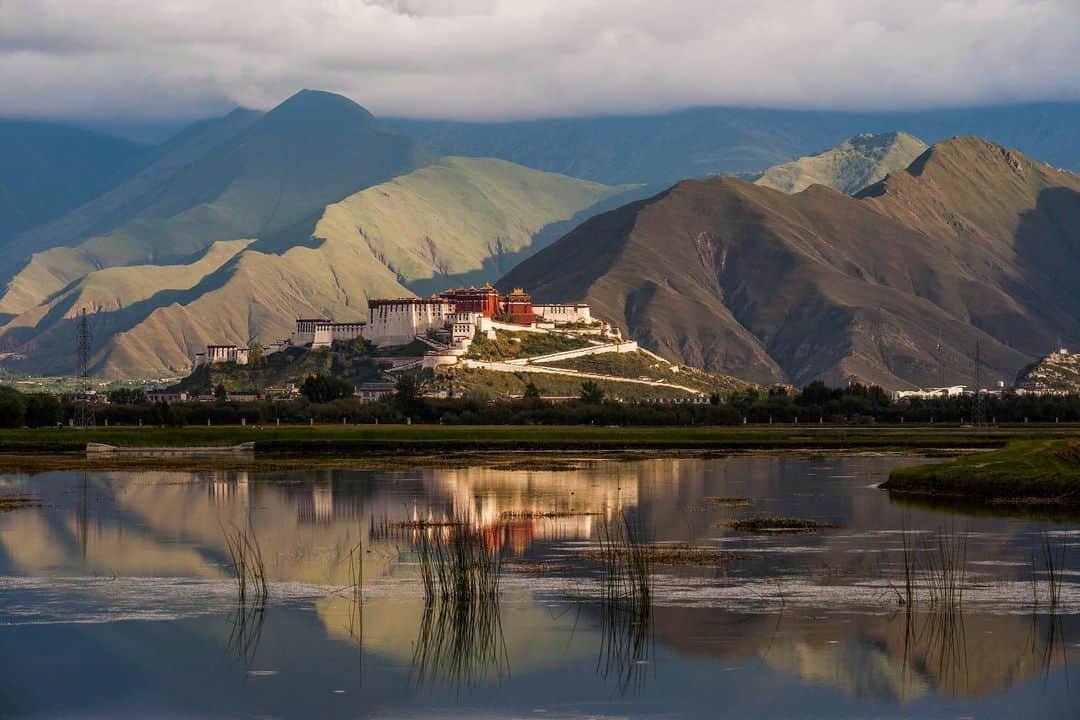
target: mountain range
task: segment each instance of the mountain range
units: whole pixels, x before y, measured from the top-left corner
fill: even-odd
[[[0,350],[9,354],[6,365],[17,370],[51,373],[69,372],[75,362],[73,335],[79,309],[91,309],[96,340],[92,370],[111,376],[173,375],[187,371],[193,351],[208,343],[266,341],[287,337],[297,314],[365,320],[369,296],[405,296],[421,286],[442,289],[455,282],[496,279],[509,265],[556,238],[555,229],[597,204],[633,190],[533,170],[495,159],[447,158],[435,161],[408,138],[385,128],[359,106],[340,96],[309,91],[298,94],[268,114],[232,116],[193,130],[138,175],[39,234],[76,243],[54,245],[32,255],[11,278],[1,300]]]
[[[94,341],[92,371],[110,376],[159,376],[186,373],[192,354],[208,342],[268,342],[287,335],[298,313],[363,320],[368,296],[428,294],[449,286],[494,281],[533,288],[540,299],[586,299],[652,349],[676,360],[765,382],[858,377],[896,387],[969,372],[972,345],[978,340],[989,371],[1006,373],[1045,352],[1050,337],[1076,337],[1075,237],[1071,228],[1075,176],[980,140],[949,140],[928,149],[901,128],[931,140],[953,126],[1008,140],[1057,166],[1080,167],[1073,122],[1080,119],[1080,105],[1048,105],[891,115],[704,109],[662,115],[480,124],[378,119],[350,100],[328,93],[304,90],[267,113],[242,109],[194,124],[155,146],[43,123],[0,122],[0,148],[13,148],[18,162],[0,169],[0,361],[15,371],[56,374],[75,369],[74,322],[80,307],[92,310]],[[760,184],[706,176],[737,171]],[[967,142],[989,150],[959,153]]]
[[[708,107],[651,115],[583,117],[509,122],[455,122],[424,120],[389,120],[389,124],[438,154],[493,156],[532,167],[608,183],[671,184],[680,180],[722,174],[756,176],[774,165],[831,148],[858,134],[902,131],[931,144],[958,135],[976,135],[1019,150],[1039,160],[1080,172],[1080,102],[900,112],[863,113]]]
[[[853,197],[818,184],[793,195],[728,177],[685,181],[660,194],[595,217],[509,273],[500,285],[531,287],[538,299],[584,299],[647,347],[677,361],[761,382],[803,383],[820,378],[837,385],[853,378],[891,388],[974,380],[976,356],[981,359],[984,377],[1011,380],[1019,369],[1062,338],[1080,339],[1080,178],[979,138],[962,137],[935,144],[904,170],[892,174]]]

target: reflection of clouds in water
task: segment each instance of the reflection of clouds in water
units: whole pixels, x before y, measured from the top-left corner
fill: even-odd
[[[201,580],[171,577],[154,578],[140,577],[101,578],[93,577],[32,578],[0,576],[0,613],[6,625],[107,623],[133,620],[146,621],[165,621],[233,612],[236,607],[236,584],[231,580]],[[278,605],[311,600],[326,596],[328,588],[298,583],[273,583],[270,594]]]
[[[767,664],[774,668],[818,684],[836,688],[851,696],[864,699],[891,699],[906,702],[926,695],[929,682],[918,673],[909,674],[882,649],[868,646],[860,642],[847,640],[830,645],[817,645],[801,641],[785,641],[775,643],[760,653]]]

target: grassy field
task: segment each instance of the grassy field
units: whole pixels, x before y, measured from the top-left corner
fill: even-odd
[[[918,448],[922,449],[1001,448],[1011,441],[1023,438],[1025,443],[1060,444],[1071,438],[1080,438],[1080,429],[1062,426],[1040,427],[1031,425],[983,429],[954,426],[865,427],[765,425],[753,426],[611,427],[589,426],[465,426],[381,425],[266,426],[261,428],[234,426],[167,428],[112,427],[88,429],[25,429],[0,431],[0,452],[81,452],[88,441],[123,446],[181,447],[192,446],[226,446],[254,440],[258,452],[289,452],[323,450],[330,452],[398,452],[444,448],[510,450],[594,449],[800,449]]]
[[[747,388],[749,384],[729,376],[711,374],[692,368],[682,368],[676,372],[673,365],[655,359],[639,351],[631,353],[610,353],[575,358],[544,364],[553,367],[572,369],[584,372],[609,375],[634,379],[660,380],[696,389],[708,393],[716,392],[723,394]]]
[[[694,456],[745,451],[898,451],[951,454],[966,449],[994,450],[1013,440],[1057,443],[1080,437],[1080,428],[1022,426],[975,430],[969,427],[929,427],[746,426],[644,427],[535,426],[324,425],[253,428],[238,426],[167,428],[26,429],[0,431],[0,471],[35,473],[62,470],[131,471],[162,470],[204,471],[236,469],[249,471],[322,468],[389,469],[424,467],[504,466],[508,462],[539,468],[563,463],[574,455],[594,454],[612,460],[681,456]],[[187,455],[86,455],[87,441],[126,447],[172,447],[228,446],[254,441],[255,455],[228,453],[213,456]],[[901,498],[930,499],[938,496],[907,494]]]
[[[478,333],[469,349],[468,357],[485,361],[501,361],[538,356],[588,347],[589,343],[582,339],[566,335],[529,332],[516,332],[501,330],[495,330],[495,340],[490,340]]]
[[[912,493],[985,502],[1038,503],[1049,502],[1080,506],[1080,438],[1027,437],[1015,439],[1000,449],[958,458],[946,463],[895,469],[883,487],[893,492]]]

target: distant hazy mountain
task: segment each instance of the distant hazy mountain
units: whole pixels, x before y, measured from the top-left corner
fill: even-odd
[[[91,131],[40,122],[0,120],[0,251],[19,232],[55,218],[110,189],[136,170],[148,148],[131,142]]]
[[[0,350],[16,354],[7,361],[12,368],[53,373],[70,372],[74,364],[74,322],[80,307],[91,307],[95,343],[94,370],[110,376],[168,375],[187,371],[193,353],[211,342],[269,341],[288,336],[298,315],[326,314],[342,319],[366,320],[368,296],[408,296],[414,291],[426,293],[462,282],[494,281],[510,261],[530,255],[544,241],[545,229],[570,219],[627,190],[533,170],[492,159],[448,158],[328,204],[289,233],[302,234],[302,241],[286,245],[280,232],[273,240],[217,242],[197,258],[165,264],[123,266],[89,271],[59,292],[20,312],[0,329]]]
[[[848,139],[830,150],[769,168],[755,183],[787,193],[799,192],[814,184],[824,185],[848,194],[853,194],[882,179],[890,173],[905,169],[929,147],[919,139],[905,133],[893,133],[861,134]]]
[[[1008,379],[1062,337],[1072,345],[1080,336],[1080,176],[1057,170],[982,139],[967,137],[942,142],[921,155],[908,170],[897,172],[854,197],[817,185],[793,196],[730,178],[683,182],[654,197],[594,218],[507,274],[500,285],[529,287],[538,299],[573,298],[591,301],[597,314],[615,321],[646,346],[674,360],[762,382],[789,381],[800,385],[819,377],[838,384],[852,376],[889,387],[973,381],[976,343],[981,344],[985,380]]]
[[[0,301],[0,314],[21,313],[89,272],[106,267],[136,264],[173,264],[185,262],[217,241],[257,237],[266,245],[304,239],[312,221],[325,206],[363,188],[412,170],[427,157],[406,137],[384,128],[365,110],[346,98],[328,93],[303,91],[251,122],[212,147],[203,147],[198,155],[150,192],[135,193],[132,206],[119,209],[123,222],[109,222],[109,232],[88,237],[74,247],[54,247],[37,254],[14,276]],[[309,223],[307,228],[296,230],[295,224]]]
[[[155,202],[167,183],[177,174],[202,157],[221,148],[240,132],[260,117],[261,113],[245,110],[237,110],[224,117],[208,120],[193,124],[165,143],[147,151],[140,157],[142,168],[110,190],[52,220],[21,233],[5,248],[0,248],[0,281],[6,281],[23,268],[32,253],[60,246],[75,246],[92,237],[106,234],[123,224]],[[29,302],[35,302],[38,296],[33,294]]]
[[[932,143],[957,135],[977,135],[1020,150],[1039,160],[1073,170],[1080,170],[1080,104],[1030,104],[1024,105],[898,113],[856,113],[725,108],[702,108],[657,115],[588,117],[515,122],[469,123],[420,120],[393,120],[390,124],[439,154],[491,156],[533,167],[609,183],[671,183],[682,179],[720,174],[760,174],[770,167],[835,145],[856,134],[902,131]]]

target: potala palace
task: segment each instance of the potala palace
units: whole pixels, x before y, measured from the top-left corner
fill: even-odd
[[[504,295],[488,283],[482,287],[458,288],[425,298],[370,299],[368,320],[341,322],[326,318],[297,318],[295,330],[290,337],[271,344],[264,352],[270,353],[293,347],[330,348],[334,342],[362,338],[378,347],[401,346],[418,341],[427,347],[420,366],[430,368],[456,364],[467,352],[477,332],[494,339],[496,329],[542,332],[574,328],[617,342],[622,340],[618,330],[594,318],[588,305],[577,303],[551,304],[533,304],[530,295],[520,288]],[[250,358],[248,348],[236,345],[208,345],[206,351],[195,355],[194,366],[231,362],[245,366]]]

